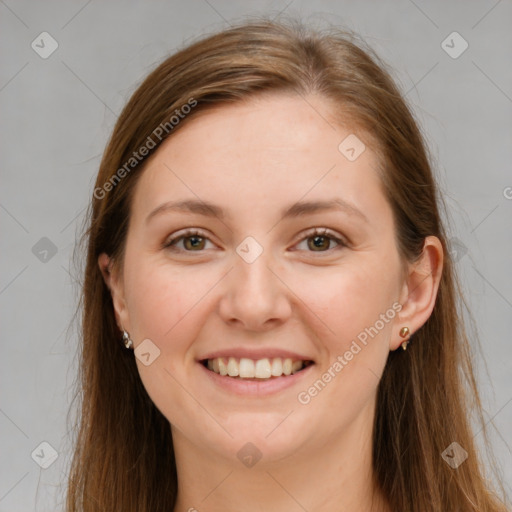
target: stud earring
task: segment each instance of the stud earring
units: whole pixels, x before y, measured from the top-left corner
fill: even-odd
[[[409,334],[409,332],[410,332],[408,327],[404,327],[400,330],[399,334],[402,338],[406,338]],[[407,339],[402,342],[401,346],[403,350],[406,350],[409,342],[409,339]]]
[[[130,338],[129,334],[125,331],[123,329],[123,341],[126,348],[127,349],[128,349],[132,348],[133,344],[132,340]]]

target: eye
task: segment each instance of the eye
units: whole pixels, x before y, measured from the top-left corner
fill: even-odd
[[[203,232],[195,229],[189,229],[183,233],[174,237],[167,239],[163,246],[164,248],[168,248],[175,251],[196,252],[200,252],[206,248],[205,245],[210,241]],[[183,241],[183,246],[179,247],[177,245]]]
[[[327,252],[333,249],[344,247],[346,244],[343,240],[326,228],[313,228],[301,242],[296,246],[300,250],[305,250],[309,252]],[[167,248],[177,252],[201,252],[206,249],[207,243],[212,243],[206,235],[202,231],[195,229],[189,229],[168,239],[167,239],[162,248]],[[299,245],[306,243],[306,248]],[[337,246],[331,247],[333,241]],[[181,247],[178,246],[182,243]]]
[[[315,228],[308,233],[306,237],[298,244],[299,250],[307,250],[310,252],[326,252],[332,249],[331,244],[333,242],[337,244],[334,249],[346,246],[346,244],[336,235],[326,228]],[[306,243],[306,248],[300,249],[300,245]]]

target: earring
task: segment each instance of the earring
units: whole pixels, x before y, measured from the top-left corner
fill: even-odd
[[[133,345],[133,343],[129,335],[126,331],[123,330],[123,341],[126,348],[126,349],[130,349]]]
[[[409,334],[409,332],[410,332],[408,327],[404,327],[400,330],[399,334],[402,338],[406,338]],[[409,342],[409,340],[408,339],[404,341],[403,341],[401,345],[402,349],[405,351]]]

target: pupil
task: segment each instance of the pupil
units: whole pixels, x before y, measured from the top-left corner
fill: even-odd
[[[191,236],[186,239],[186,243],[192,248],[201,248],[204,241],[202,237],[196,236]]]
[[[319,249],[323,249],[328,248],[329,242],[326,236],[314,236],[313,238],[312,236],[313,244],[313,248]],[[324,242],[322,245],[322,241]]]

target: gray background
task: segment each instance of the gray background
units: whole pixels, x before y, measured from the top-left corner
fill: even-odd
[[[70,449],[67,418],[75,372],[76,330],[68,330],[77,299],[77,281],[71,258],[103,149],[119,112],[141,79],[167,54],[198,35],[225,27],[245,15],[286,13],[322,25],[327,20],[358,31],[396,71],[395,76],[413,106],[427,136],[449,209],[454,251],[482,343],[482,352],[475,352],[487,422],[494,421],[498,432],[491,432],[491,440],[510,496],[512,477],[512,344],[512,273],[510,267],[512,248],[512,149],[512,29],[512,5],[510,0],[431,2],[404,0],[375,2],[275,0],[232,3],[226,0],[167,2],[68,1],[54,2],[0,1],[1,187],[0,191],[1,253],[0,297],[1,317],[0,427],[1,431],[0,511],[60,510]],[[441,45],[456,30],[470,46],[457,58],[451,57]],[[50,41],[37,36],[46,30],[58,42],[58,49],[45,60],[30,46],[34,40],[40,52],[51,50]],[[42,469],[30,456],[40,463],[51,462],[49,447],[37,448],[45,440],[60,454],[47,469]],[[462,48],[460,39],[448,40],[453,52]]]

